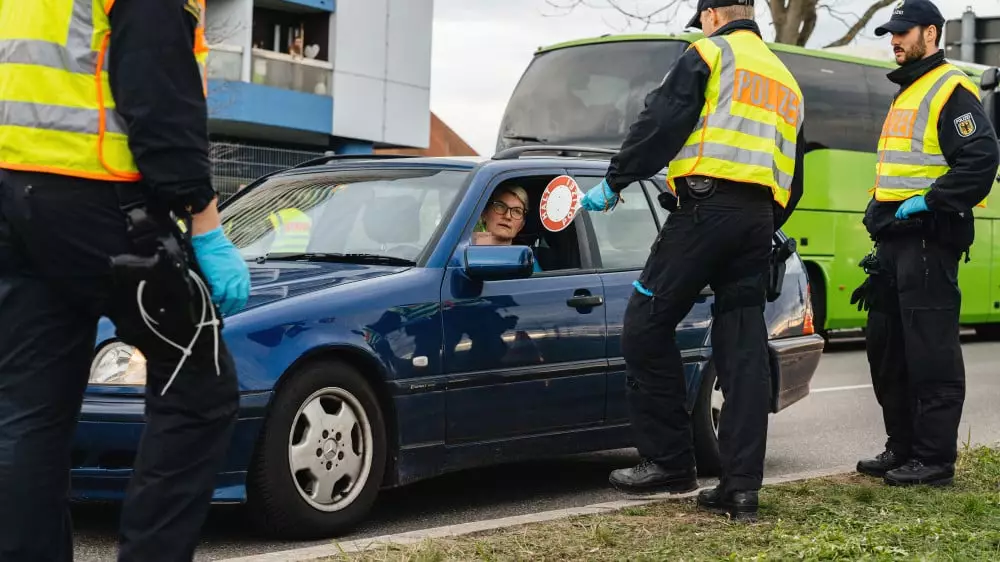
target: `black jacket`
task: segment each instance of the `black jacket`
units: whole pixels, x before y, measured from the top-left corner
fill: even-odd
[[[974,237],[973,208],[989,194],[1000,165],[1000,152],[994,128],[981,103],[972,93],[961,87],[957,87],[946,102],[938,121],[938,133],[942,150],[950,169],[933,183],[925,199],[931,215],[926,222],[926,233],[954,247],[960,252],[965,250],[972,244]],[[878,202],[873,197],[867,208],[864,222],[873,239],[893,230],[894,225],[900,224],[894,216],[901,202]],[[922,76],[945,62],[944,54],[940,51],[934,55],[903,66],[888,74],[889,80],[901,86],[896,96]],[[967,120],[970,115],[976,130],[966,138],[960,135],[957,123],[960,120]],[[910,216],[923,218],[927,213]]]
[[[138,168],[153,197],[178,213],[189,205],[195,213],[203,210],[216,195],[211,182],[206,100],[203,93],[202,80],[193,52],[195,28],[200,17],[194,0],[123,0],[115,2],[109,15],[111,30],[108,70],[111,90],[119,112],[127,125],[129,144]]]
[[[711,71],[696,49],[688,48],[668,73],[662,84],[650,93],[645,100],[645,107],[631,127],[618,153],[612,158],[606,178],[611,190],[619,192],[633,182],[651,177],[665,167],[678,153],[695,127],[705,102],[705,92]],[[800,130],[797,142],[795,170],[791,187],[791,199],[783,210],[775,204],[775,230],[781,227],[798,204],[803,192],[803,162],[805,151],[805,140]],[[737,20],[720,28],[713,36],[723,35],[740,30],[750,30],[760,36],[760,30],[753,20]],[[804,100],[807,112],[808,100]]]

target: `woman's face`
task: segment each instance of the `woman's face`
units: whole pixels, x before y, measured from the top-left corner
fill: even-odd
[[[505,192],[487,206],[485,217],[486,229],[498,243],[509,244],[524,226],[524,207],[518,198],[513,193]]]

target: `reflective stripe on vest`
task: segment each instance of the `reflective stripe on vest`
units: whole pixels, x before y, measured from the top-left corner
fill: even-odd
[[[936,179],[947,173],[950,168],[940,146],[938,131],[939,119],[944,106],[956,87],[964,87],[979,98],[978,90],[966,74],[952,64],[944,64],[932,70],[902,91],[890,107],[881,131],[878,148],[878,160],[874,193],[875,199],[879,201],[901,201],[916,195],[925,194]],[[985,199],[976,206],[986,207]]]
[[[0,36],[11,39],[0,39],[0,168],[46,172],[107,181],[137,181],[141,178],[128,145],[127,126],[116,110],[107,75],[110,34],[109,13],[115,0],[34,0],[29,2],[0,2]],[[204,0],[191,0],[200,6],[204,20]],[[201,67],[196,33],[196,59]]]
[[[307,251],[311,235],[311,220],[309,216],[297,209],[289,208],[280,210],[276,213],[270,213],[268,217],[273,227],[276,237],[269,250],[270,253],[303,253]]]
[[[796,142],[804,117],[801,90],[791,73],[756,34],[741,31],[724,36],[705,38],[692,44],[711,69],[702,115],[685,144],[669,166],[667,173],[668,184],[675,191],[675,178],[690,176],[707,176],[770,187],[774,200],[784,207],[789,200],[791,183],[795,170]]]

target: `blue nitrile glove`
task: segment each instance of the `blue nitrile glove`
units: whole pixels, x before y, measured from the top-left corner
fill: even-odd
[[[618,200],[618,195],[612,191],[606,180],[602,180],[600,184],[589,190],[584,196],[581,202],[582,208],[588,211],[602,211],[615,205]]]
[[[224,315],[235,313],[245,305],[249,297],[250,287],[250,277],[247,265],[234,245],[224,235],[222,226],[214,230],[192,237],[192,243],[198,263],[212,291],[212,300]]]
[[[924,195],[918,195],[905,200],[899,207],[895,215],[896,218],[902,220],[908,219],[912,214],[929,211]]]

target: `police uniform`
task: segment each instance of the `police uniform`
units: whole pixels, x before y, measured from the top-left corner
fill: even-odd
[[[172,314],[193,302],[165,298],[163,279],[149,277],[145,299],[148,310],[140,312],[138,281],[114,276],[111,258],[139,254],[135,232],[129,232],[126,212],[143,210],[155,226],[150,232],[183,241],[171,217],[203,213],[214,201],[208,153],[205,64],[208,51],[204,38],[204,0],[35,0],[0,3],[0,206],[0,562],[68,561],[73,559],[72,527],[67,502],[73,438],[92,361],[99,317],[111,317],[122,340],[139,348],[146,358],[145,427],[121,514],[120,560],[191,560],[229,442],[239,398],[233,362],[215,326],[207,326],[196,339],[193,322],[159,325],[162,335],[183,346],[195,339],[189,358],[153,333],[144,314],[157,315],[161,305]],[[218,228],[207,256],[201,233],[186,241],[193,253],[190,281],[196,285],[229,281],[249,291],[248,271],[232,245],[226,245]],[[213,299],[232,287],[212,286]],[[226,261],[227,275],[219,277],[219,260]],[[179,363],[174,384],[163,393]]]
[[[702,506],[756,513],[756,492],[761,487],[769,409],[770,377],[767,332],[763,315],[772,237],[795,207],[802,194],[802,124],[805,110],[801,90],[790,72],[766,46],[754,21],[745,19],[730,22],[708,37],[695,41],[678,60],[659,87],[648,95],[645,107],[610,166],[604,182],[584,196],[584,207],[594,211],[610,198],[612,205],[625,186],[659,172],[668,161],[667,180],[672,194],[660,200],[672,212],[655,241],[626,309],[622,338],[629,411],[635,442],[643,461],[637,466],[612,472],[610,483],[625,491],[684,492],[698,488],[690,418],[685,406],[686,389],[684,371],[675,339],[676,325],[688,314],[703,287],[711,286],[715,293],[712,333],[713,365],[725,397],[719,435],[722,475],[720,488],[700,498]],[[745,0],[702,0],[697,10],[749,3]],[[691,26],[700,27],[697,15]]]
[[[940,52],[906,64],[887,76],[901,87],[888,111],[879,140],[876,183],[863,221],[876,244],[874,255],[864,262],[870,275],[851,299],[869,309],[866,336],[867,351],[875,395],[882,409],[887,437],[886,450],[873,459],[861,460],[856,468],[862,473],[883,477],[888,484],[948,484],[953,480],[959,426],[965,395],[965,374],[959,335],[961,297],[958,282],[959,261],[974,240],[974,208],[985,206],[1000,163],[995,131],[982,106],[977,86]],[[903,33],[918,25],[936,25],[940,31],[945,21],[936,7],[926,0],[907,0],[896,7],[889,22],[876,30],[876,34]]]

